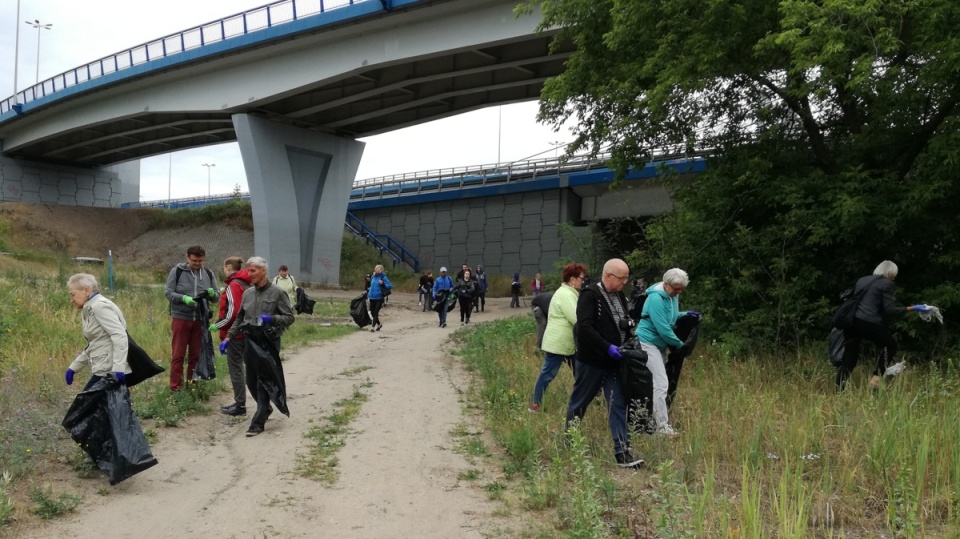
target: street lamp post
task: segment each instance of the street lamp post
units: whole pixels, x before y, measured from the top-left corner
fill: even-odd
[[[19,104],[17,91],[18,75],[18,62],[19,56],[18,52],[19,42],[19,25],[16,23],[15,38],[15,54],[13,87],[14,93],[14,105]],[[20,0],[17,0],[17,9],[15,21],[19,21],[20,13]]]
[[[212,197],[211,196],[211,178],[210,174],[211,168],[217,166],[214,164],[209,164],[205,163],[201,166],[207,167],[208,173],[208,198]]]
[[[24,21],[29,25],[37,29],[38,30],[37,47],[36,70],[35,81],[35,85],[39,83],[39,79],[40,43],[41,30],[44,29],[50,30],[52,27],[52,23],[45,24],[41,24],[39,20],[31,21]]]

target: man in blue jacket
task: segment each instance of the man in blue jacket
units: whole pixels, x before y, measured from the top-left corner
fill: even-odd
[[[454,286],[452,279],[448,276],[446,267],[441,267],[439,276],[435,281],[433,287],[433,297],[438,309],[439,321],[439,327],[444,328],[446,327],[447,310],[446,305],[446,299],[449,294],[453,292]],[[443,304],[440,303],[441,296],[442,294]]]
[[[390,293],[392,285],[383,270],[383,266],[379,264],[375,266],[374,274],[371,279],[370,287],[368,291],[368,297],[372,321],[371,332],[378,331],[382,328],[382,324],[379,319],[379,312],[383,305],[385,296]]]

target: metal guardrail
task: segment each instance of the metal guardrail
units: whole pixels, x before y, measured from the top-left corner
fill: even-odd
[[[380,250],[381,257],[384,251],[388,252],[392,258],[394,268],[400,263],[404,263],[410,266],[416,274],[419,272],[419,260],[399,243],[388,234],[377,234],[363,223],[360,219],[348,211],[346,215],[345,226],[354,234],[364,238],[366,241],[371,242]]]
[[[154,60],[272,27],[348,6],[374,0],[282,0],[194,27],[180,32],[156,39],[99,59],[57,75],[25,89],[0,102],[0,115],[9,111],[17,104],[24,104],[74,86]]]

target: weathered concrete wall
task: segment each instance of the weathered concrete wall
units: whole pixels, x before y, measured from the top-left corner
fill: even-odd
[[[488,272],[508,275],[519,270],[527,278],[538,272],[554,272],[554,265],[561,256],[571,256],[571,248],[563,243],[557,224],[579,220],[579,198],[568,189],[550,190],[354,211],[355,215],[378,234],[389,234],[419,258],[422,268],[437,271],[440,266],[447,266],[454,275],[464,262],[472,267],[482,263]]]
[[[72,167],[0,157],[0,193],[3,201],[98,207],[118,207],[122,200],[122,184],[118,172],[99,169]]]

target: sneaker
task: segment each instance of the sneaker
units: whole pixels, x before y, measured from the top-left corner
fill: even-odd
[[[665,424],[658,427],[655,432],[656,435],[672,438],[680,435],[680,433],[673,428],[670,424]]]
[[[629,449],[621,453],[617,453],[615,456],[617,465],[622,468],[628,468],[637,469],[642,467],[644,463],[644,459],[641,457],[634,457]]]
[[[465,324],[469,324],[470,322],[470,321],[468,318],[465,322]]]
[[[239,416],[246,415],[246,410],[244,406],[240,406],[235,403],[233,405],[227,406],[221,408],[221,413],[230,416]]]
[[[380,331],[382,328],[382,323],[378,323],[377,328],[376,326],[376,331]]]
[[[460,324],[460,326],[463,326],[464,325],[464,321],[461,321]]]
[[[246,432],[246,437],[253,437],[258,435],[264,432],[264,427],[259,425],[251,425]]]
[[[537,404],[532,403],[528,405],[528,412],[535,413],[537,413],[541,411],[541,407]]]
[[[444,322],[442,325],[441,323],[441,328],[446,328],[447,326],[446,322],[445,324]]]

